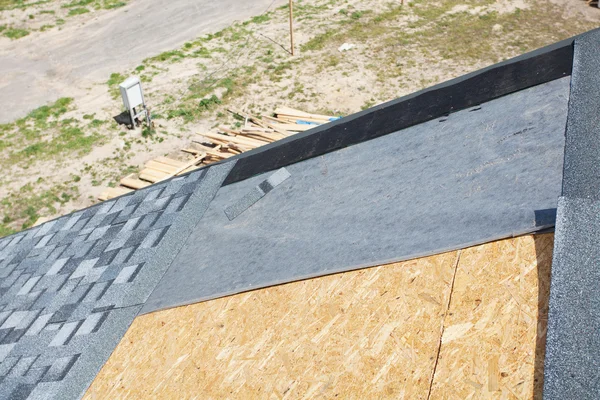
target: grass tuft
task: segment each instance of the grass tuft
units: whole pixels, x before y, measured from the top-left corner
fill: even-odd
[[[30,33],[29,31],[25,29],[9,28],[7,29],[3,29],[3,35],[9,38],[14,40],[22,38],[29,35]]]

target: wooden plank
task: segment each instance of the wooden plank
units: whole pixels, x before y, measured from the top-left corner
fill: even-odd
[[[118,197],[120,196],[135,191],[131,189],[124,187],[117,187],[113,188],[109,188],[98,198],[101,200],[107,200]]]
[[[155,157],[155,161],[165,164],[173,166],[179,168],[186,163],[180,161],[165,157],[161,156],[156,158]]]
[[[248,151],[247,149],[243,149],[239,148],[234,145],[228,147],[228,151],[229,151],[235,155],[237,155],[243,153],[244,151]]]
[[[198,164],[202,162],[202,160],[206,157],[206,153],[202,153],[192,160],[187,162],[175,172],[176,173],[166,175],[166,176],[159,180],[159,182],[180,174],[187,170],[189,168]]]
[[[229,112],[241,116],[250,120],[254,122],[258,125],[265,128],[270,128],[286,136],[289,136],[289,133],[284,130],[278,128],[269,123],[258,118],[250,115],[243,112],[234,110],[232,109],[228,109]]]
[[[314,125],[294,124],[273,124],[278,128],[284,130],[296,132],[303,132],[311,129],[317,127]]]
[[[327,123],[331,122],[330,121],[308,118],[300,118],[282,115],[278,115],[278,119],[280,122],[287,123],[297,123],[298,120],[309,122],[313,122],[317,124],[319,125],[313,125],[316,126],[321,125]]]
[[[133,174],[130,175],[121,179],[120,182],[121,185],[127,187],[138,190],[148,186],[150,184],[139,179]]]
[[[242,135],[253,134],[261,135],[267,138],[272,138],[276,140],[278,140],[287,137],[287,135],[282,134],[271,129],[244,129],[240,132]]]
[[[249,138],[250,139],[258,140],[267,143],[271,143],[275,141],[280,139],[282,137],[274,137],[266,133],[256,133],[243,132],[240,136]]]
[[[218,146],[214,148],[213,148],[206,146],[203,145],[197,141],[192,141],[196,144],[195,145],[201,148],[201,151],[205,152],[208,155],[220,158],[228,158],[234,155],[229,153],[228,153],[224,151],[220,151],[221,147],[222,146]]]
[[[194,165],[181,172],[180,173],[180,174],[184,174],[190,172],[191,172],[198,169],[203,167],[203,165]]]
[[[285,123],[296,122],[294,121],[298,119],[296,118],[283,118],[279,116],[275,117],[266,116],[262,116],[262,119],[266,121],[266,122],[277,123]]]
[[[229,129],[223,126],[220,126],[218,129],[218,130],[228,134],[231,136],[235,136],[239,135],[239,131],[234,131],[236,130]]]
[[[264,142],[254,139],[247,138],[240,135],[236,136],[228,136],[220,134],[208,132],[201,135],[210,139],[214,139],[223,142],[239,144],[245,147],[249,147],[253,148],[255,147],[259,147],[265,144]]]
[[[143,171],[139,173],[139,179],[147,181],[153,183],[155,183],[159,181],[164,177],[169,176],[168,174],[164,174],[160,176],[151,173],[146,170]]]
[[[439,340],[443,305],[447,303],[456,254],[448,253],[422,259],[302,281],[149,314],[137,318],[98,375],[84,398],[192,398],[199,393],[206,399],[284,399],[319,398],[334,399],[426,398]]]
[[[257,126],[247,126],[243,128],[242,127],[241,132],[246,132],[244,131],[251,132],[256,132],[271,133],[275,133],[275,131],[273,129],[269,128],[264,128]],[[250,124],[253,125],[255,124]]]
[[[143,175],[149,175],[154,176],[160,178],[166,175],[170,175],[171,173],[160,171],[150,168],[145,168],[141,171],[140,172],[140,176]]]
[[[150,168],[168,173],[170,173],[177,170],[178,167],[166,164],[153,160],[151,160],[145,164],[145,167]]]
[[[276,116],[281,114],[293,117],[298,117],[298,119],[307,118],[329,121],[332,119],[338,118],[337,117],[325,115],[315,114],[308,113],[303,111],[283,106],[276,108],[275,112]]]
[[[38,226],[40,225],[51,220],[50,219],[49,217],[41,217],[31,226],[34,227]]]

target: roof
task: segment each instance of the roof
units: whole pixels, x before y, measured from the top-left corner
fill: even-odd
[[[600,146],[598,105],[600,101],[600,80],[597,73],[597,66],[600,61],[600,31],[593,31],[577,39],[574,46],[573,72],[566,133],[565,158],[562,196],[559,201],[556,228],[556,240],[552,271],[545,371],[545,384],[544,397],[550,399],[572,398],[585,399],[599,398],[600,393],[600,363],[598,356],[600,349],[600,317],[598,311],[600,307],[600,211]]]
[[[561,190],[565,124],[568,132],[565,178],[579,177],[581,166],[569,155],[570,131],[598,126],[573,124],[580,112],[591,118],[591,111],[584,96],[568,88],[573,64],[578,83],[582,47],[598,43],[597,30],[294,136],[216,164],[72,214],[0,240],[0,376],[0,397],[81,397],[137,314],[242,292],[256,288],[437,253],[552,227]],[[549,353],[547,395],[559,397],[565,392],[565,372],[556,367],[572,356],[559,351]],[[549,346],[560,346],[560,339],[573,333],[556,325],[550,316]],[[564,263],[572,266],[579,249],[567,247]],[[571,227],[571,214],[559,207],[559,223]],[[561,308],[560,299],[551,298],[551,310]],[[554,286],[577,284],[569,279],[558,280]],[[585,370],[577,370],[586,386]],[[594,143],[581,151],[593,151]],[[569,296],[581,296],[576,289]]]

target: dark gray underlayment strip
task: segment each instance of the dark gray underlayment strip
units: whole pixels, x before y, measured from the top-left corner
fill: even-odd
[[[224,210],[225,213],[230,221],[236,218],[262,198],[268,193],[286,180],[291,176],[285,168],[281,168],[268,178],[252,189],[245,195]]]
[[[234,163],[230,162],[203,169],[57,219],[19,234],[0,239],[0,399],[76,399],[82,396],[121,339],[146,300],[183,245],[182,237],[187,237],[202,217]]]
[[[573,72],[566,133],[563,197],[559,202],[556,229],[550,293],[545,365],[544,399],[600,399],[600,144],[600,77],[597,72],[600,61],[600,32],[594,31],[575,40]]]
[[[223,211],[271,174],[267,173],[221,188],[200,223],[142,309],[142,313],[205,300],[267,286],[437,253],[546,228],[554,224],[553,215],[560,195],[569,81],[567,77],[497,99],[470,110],[465,110],[340,150],[287,166],[292,177],[230,222]]]

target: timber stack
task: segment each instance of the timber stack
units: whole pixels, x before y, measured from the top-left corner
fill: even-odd
[[[281,107],[276,109],[272,116],[255,116],[238,110],[228,110],[233,114],[244,120],[244,124],[236,130],[220,126],[215,133],[204,133],[194,140],[185,148],[175,154],[159,157],[147,162],[138,174],[131,174],[121,179],[119,186],[107,189],[98,198],[103,201],[126,194],[172,177],[190,172],[212,163],[224,160],[228,158],[301,132],[306,131],[315,127],[342,118],[332,116],[308,113],[288,107]]]

